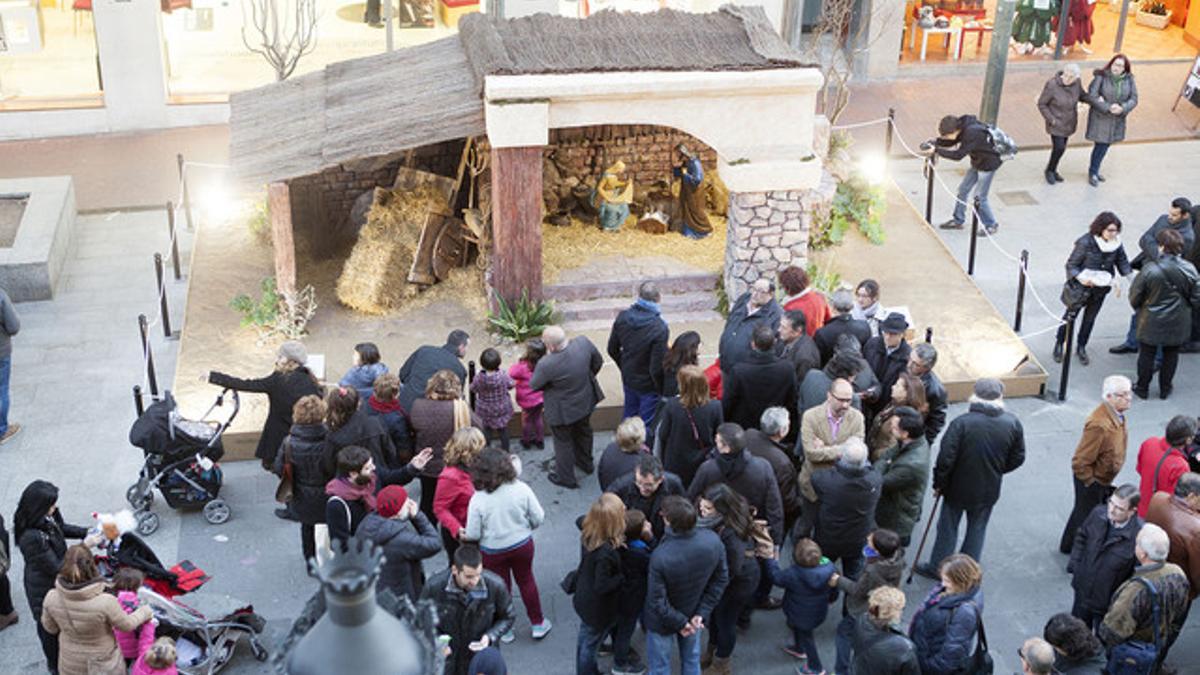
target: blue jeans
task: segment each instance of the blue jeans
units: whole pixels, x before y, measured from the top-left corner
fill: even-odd
[[[1091,152],[1089,166],[1089,176],[1099,175],[1100,168],[1103,160],[1109,150],[1110,144],[1097,142],[1096,141]]]
[[[928,564],[935,568],[952,553],[957,540],[959,523],[965,513],[967,519],[967,527],[960,551],[970,556],[978,562],[983,549],[987,525],[992,509],[991,505],[967,509],[963,509],[943,499],[937,527],[937,535]]]
[[[0,436],[2,436],[8,431],[8,416],[10,404],[9,388],[11,371],[11,356],[0,359]]]
[[[853,636],[857,617],[853,615],[847,615],[842,618],[837,627],[835,640],[836,648],[836,658],[835,673],[849,673],[850,660],[852,653]]]
[[[635,416],[640,417],[645,424],[647,432],[647,444],[652,446],[653,432],[653,423],[660,396],[657,392],[639,392],[632,389],[627,386],[623,386],[624,396],[623,419]]]
[[[677,633],[669,635],[646,631],[646,642],[648,669],[649,675],[671,675],[671,649],[673,640],[677,644],[680,656],[681,668],[678,672],[682,675],[700,675],[700,632],[684,638]]]
[[[612,624],[601,629],[597,629],[582,621],[579,626],[578,633],[576,663],[576,675],[599,675],[599,670],[597,664],[597,649],[604,636],[612,629]]]
[[[978,213],[982,224],[986,227],[992,227],[996,224],[996,220],[990,208],[988,197],[990,186],[996,171],[981,171],[971,168],[967,172],[958,188],[957,199],[953,214],[954,221],[960,224],[966,223],[966,212],[972,190],[972,188],[976,188],[976,195],[979,201]]]
[[[616,624],[612,631],[614,658],[614,666],[631,666],[635,660],[632,656],[632,638],[638,623],[638,616],[619,616]]]

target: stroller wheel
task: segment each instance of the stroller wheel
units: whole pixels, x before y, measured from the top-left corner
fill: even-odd
[[[221,524],[227,521],[231,515],[231,511],[227,503],[221,499],[215,499],[205,504],[203,511],[205,519],[211,524]]]
[[[148,536],[156,532],[160,524],[159,516],[155,512],[146,511],[136,514],[137,528],[138,533],[144,536]]]
[[[251,637],[249,641],[252,654],[256,660],[263,662],[267,661],[270,655],[269,651],[266,649],[256,637]]]
[[[147,510],[153,505],[154,499],[153,490],[149,489],[144,494],[140,489],[140,483],[131,486],[127,489],[126,496],[127,501],[134,510]]]

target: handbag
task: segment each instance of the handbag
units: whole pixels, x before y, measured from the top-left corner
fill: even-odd
[[[330,537],[328,524],[324,523],[315,524],[314,531],[314,535],[316,554],[315,559],[318,567],[323,565],[330,560],[333,556],[332,542]],[[347,525],[348,531],[352,523],[352,515],[348,504],[341,497],[330,497],[342,503],[346,513]]]
[[[977,642],[976,649],[973,655],[971,671],[972,675],[991,675],[994,671],[994,662],[988,650],[988,645],[984,626],[981,613],[977,607]]]
[[[709,458],[711,451],[715,448],[705,446],[701,439],[691,410],[681,404],[682,407],[689,420],[692,432],[693,438],[702,457]]]
[[[1091,289],[1078,282],[1074,279],[1070,279],[1064,283],[1060,298],[1061,301],[1068,310],[1077,310],[1089,301],[1091,294]]]
[[[284,455],[280,480],[275,492],[275,500],[280,503],[287,503],[292,500],[294,493],[294,488],[293,469],[291,459],[290,444],[286,438],[283,443],[283,449]]]
[[[1141,577],[1134,577],[1135,581],[1139,582],[1150,592],[1151,598],[1154,642],[1150,643],[1134,640],[1129,640],[1114,646],[1110,652],[1106,672],[1110,675],[1149,675],[1154,672],[1158,660],[1160,639],[1159,629],[1160,621],[1160,609],[1158,593],[1153,584]]]

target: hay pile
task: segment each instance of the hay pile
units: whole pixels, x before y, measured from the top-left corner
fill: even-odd
[[[701,240],[692,240],[675,233],[653,234],[638,229],[636,216],[629,217],[618,232],[604,232],[593,222],[584,222],[572,216],[570,226],[562,227],[543,222],[543,278],[545,283],[554,284],[562,271],[586,265],[593,257],[609,255],[632,257],[649,257],[666,256],[701,269],[719,269],[723,265],[726,240],[726,220],[722,217],[709,213],[714,230],[711,235]]]
[[[336,293],[340,303],[361,312],[380,316],[398,307],[403,300],[417,295],[421,288],[406,281],[412,265],[426,218],[431,211],[445,209],[445,195],[433,185],[426,183],[401,192],[376,187],[373,202],[357,241],[346,261],[337,283]]]

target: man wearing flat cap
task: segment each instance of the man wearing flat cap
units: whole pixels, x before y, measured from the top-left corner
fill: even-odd
[[[917,573],[933,579],[938,579],[937,569],[941,561],[952,553],[957,542],[959,525],[965,513],[967,519],[967,528],[960,551],[979,561],[982,552],[988,520],[994,505],[999,499],[1003,475],[1020,467],[1025,459],[1025,447],[1022,424],[1014,415],[1006,411],[1003,399],[1004,386],[998,379],[984,378],[976,382],[968,411],[951,422],[942,438],[933,476],[933,491],[943,497],[935,541],[929,561],[916,567]]]
[[[873,406],[877,410],[882,410],[890,401],[892,388],[901,373],[906,370],[911,347],[904,337],[909,325],[903,314],[891,311],[880,324],[880,335],[870,338],[863,347],[863,355],[881,384],[881,391]]]

